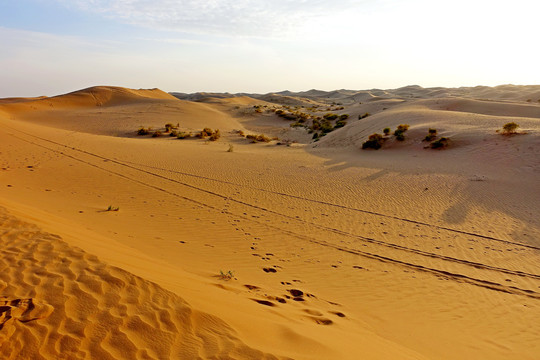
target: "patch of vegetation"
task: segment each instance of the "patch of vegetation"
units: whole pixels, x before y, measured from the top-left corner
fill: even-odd
[[[115,207],[111,205],[110,204],[106,210],[107,211],[119,211],[119,207]]]
[[[165,132],[168,133],[172,131],[170,130],[174,130],[178,129],[179,125],[179,123],[176,124],[178,125],[173,125],[172,123],[169,123],[165,124]]]
[[[339,120],[341,121],[346,120],[349,118],[349,114],[343,114],[339,116]]]
[[[375,134],[370,135],[367,141],[362,144],[362,149],[373,149],[377,150],[381,148],[383,143],[385,139],[384,139],[383,135],[377,133],[373,133]]]
[[[359,121],[360,120],[365,118],[371,115],[367,112],[363,114],[358,116]]]
[[[342,120],[338,120],[335,125],[334,128],[335,129],[343,127],[347,124],[347,121]]]
[[[227,152],[233,152],[234,150],[234,146],[231,144],[229,144],[229,148],[228,148]]]
[[[502,134],[505,135],[510,135],[515,134],[518,132],[516,131],[519,126],[518,124],[514,122],[509,122],[511,123],[506,123],[502,128]]]
[[[220,131],[221,130],[217,129],[210,135],[209,140],[212,141],[217,141],[221,136]]]
[[[138,131],[137,130],[137,135],[141,136],[148,135],[150,133],[151,129],[152,128],[148,128],[140,127]]]
[[[323,118],[330,121],[336,120],[339,116],[339,115],[332,113],[328,113],[324,115]]]
[[[441,137],[441,138],[437,140],[430,143],[430,148],[433,149],[440,149],[444,148],[448,146],[448,141],[449,139],[445,137]]]
[[[265,142],[267,143],[271,141],[272,139],[263,134],[258,134],[260,135],[247,135],[246,138],[251,140],[252,143],[261,142]]]
[[[192,137],[192,134],[189,132],[178,132],[177,136],[175,136],[179,139],[183,139],[190,138]]]
[[[424,141],[431,141],[435,139],[437,135],[437,130],[435,129],[430,128],[428,131],[428,133],[424,139]]]
[[[152,137],[159,137],[163,134],[162,133],[160,130],[156,130],[152,135]]]
[[[385,136],[388,136],[390,133],[391,129],[387,127],[383,129],[383,132]]]
[[[409,126],[408,124],[400,124],[394,132],[394,135],[398,141],[404,141],[405,138],[404,133],[408,130]]]
[[[229,270],[225,272],[222,270],[220,270],[220,273],[218,277],[222,280],[226,280],[227,281],[231,280],[235,278],[234,276],[234,272],[230,270]]]

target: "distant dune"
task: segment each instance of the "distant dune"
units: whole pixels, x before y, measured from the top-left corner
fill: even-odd
[[[99,86],[51,97],[0,99],[0,358],[4,359],[369,359],[445,359],[536,360],[540,351],[540,187],[540,86],[503,85],[495,87],[429,88],[413,85],[395,89],[282,91],[266,94],[178,93]],[[381,149],[361,149],[374,133],[380,134]],[[519,125],[514,134],[503,134],[502,127],[511,121]],[[409,125],[402,138],[395,135],[400,125]],[[221,130],[212,138],[202,129]],[[444,146],[433,148],[432,142],[444,140]],[[137,136],[140,126],[149,133]]]

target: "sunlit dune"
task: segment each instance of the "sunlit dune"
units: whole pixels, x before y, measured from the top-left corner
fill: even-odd
[[[540,352],[540,186],[540,86],[513,86],[462,88],[424,88],[414,85],[396,89],[286,91],[268,94],[182,93],[100,86],[52,97],[0,99],[0,247],[0,359],[313,359],[537,359]],[[373,134],[379,134],[380,149],[361,149]]]

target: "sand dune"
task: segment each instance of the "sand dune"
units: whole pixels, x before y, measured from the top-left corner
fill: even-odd
[[[416,359],[536,359],[540,349],[540,266],[540,236],[538,178],[540,171],[540,104],[526,101],[537,92],[537,87],[430,89],[413,86],[394,90],[336,91],[331,94],[315,90],[301,93],[297,104],[263,101],[255,95],[204,97],[195,102],[170,98],[158,91],[141,92],[111,88],[101,89],[102,107],[85,95],[66,95],[37,101],[64,103],[65,109],[32,109],[32,101],[0,105],[2,156],[0,160],[0,195],[2,243],[0,286],[1,356],[8,358],[171,358]],[[346,125],[315,141],[304,127],[296,127],[270,110],[281,107],[295,112],[349,114]],[[166,122],[180,123],[181,128],[221,127],[223,136],[217,142],[132,136],[137,125],[162,126]],[[359,149],[372,132],[404,123],[411,125],[402,143],[390,136],[380,151]],[[278,146],[277,142],[252,144],[233,130],[275,135],[291,146]],[[429,127],[452,140],[445,150],[426,149],[425,136]],[[506,137],[495,131],[508,121],[518,121],[520,134]],[[295,93],[282,91],[279,98],[295,98]],[[309,110],[301,105],[314,102],[323,105]],[[495,98],[479,99],[491,91]],[[258,114],[253,106],[267,106]]]

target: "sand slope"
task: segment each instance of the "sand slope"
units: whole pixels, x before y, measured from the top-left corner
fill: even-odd
[[[350,113],[349,123],[314,143],[304,129],[291,129],[288,122],[271,113],[255,114],[253,98],[208,100],[205,104],[161,99],[155,113],[191,121],[182,111],[186,106],[201,114],[223,114],[219,121],[250,130],[263,129],[291,137],[297,132],[307,134],[306,142],[282,146],[271,143],[252,144],[232,132],[224,132],[219,142],[142,137],[97,136],[89,122],[72,119],[70,125],[57,123],[54,128],[13,109],[2,105],[0,203],[23,221],[39,224],[40,231],[6,215],[4,241],[14,241],[11,251],[3,253],[0,261],[11,266],[4,280],[5,308],[16,315],[5,322],[6,354],[27,347],[37,354],[59,354],[58,345],[47,343],[47,330],[31,331],[26,329],[55,320],[63,336],[73,322],[89,330],[69,333],[72,342],[86,351],[93,345],[98,352],[126,348],[126,354],[161,356],[183,344],[203,358],[235,358],[284,357],[302,359],[536,359],[540,349],[540,303],[538,184],[540,150],[538,117],[533,104],[526,101],[474,100],[474,96],[429,98],[453,89],[424,89],[413,86],[401,90],[403,97],[392,96],[392,91],[368,90],[380,100],[349,104],[337,113]],[[403,143],[390,139],[379,152],[358,149],[370,133],[405,122],[412,125]],[[452,139],[452,146],[442,151],[424,149],[423,137],[430,126]],[[42,274],[58,279],[55,288],[66,294],[77,294],[83,301],[48,298]],[[125,110],[117,121],[122,126],[132,126],[133,106],[144,106],[148,99],[106,108]],[[494,131],[510,119],[519,122],[526,135],[503,136]],[[96,329],[100,313],[122,341],[116,345]],[[37,312],[27,312],[16,300],[31,298]],[[75,110],[93,120],[98,106]],[[124,306],[118,310],[105,310],[114,297]],[[147,325],[157,329],[150,340],[141,334]],[[357,94],[340,90],[331,95],[336,99]],[[89,324],[77,317],[87,305]],[[219,277],[220,271],[235,273],[229,281]],[[357,116],[368,110],[372,115],[358,121]],[[326,96],[315,90],[301,96]],[[14,318],[21,315],[32,321],[22,323]],[[39,239],[44,239],[53,246],[44,249]],[[105,211],[109,205],[120,207],[119,211]],[[42,348],[33,347],[39,341],[49,344]],[[34,248],[21,239],[31,237]],[[58,258],[71,261],[67,269]],[[86,332],[94,332],[96,340],[89,339]],[[27,284],[33,284],[38,290],[34,294]],[[163,101],[177,104],[168,109]],[[131,323],[117,317],[126,315]]]
[[[36,227],[8,215],[4,209],[0,209],[0,238],[2,249],[0,280],[0,356],[4,359],[139,359],[246,358],[276,359],[276,357],[247,347],[234,335],[234,331],[219,319],[192,309],[185,301],[155,284],[115,267],[108,266],[97,258],[69,245],[57,236],[46,233]]]

